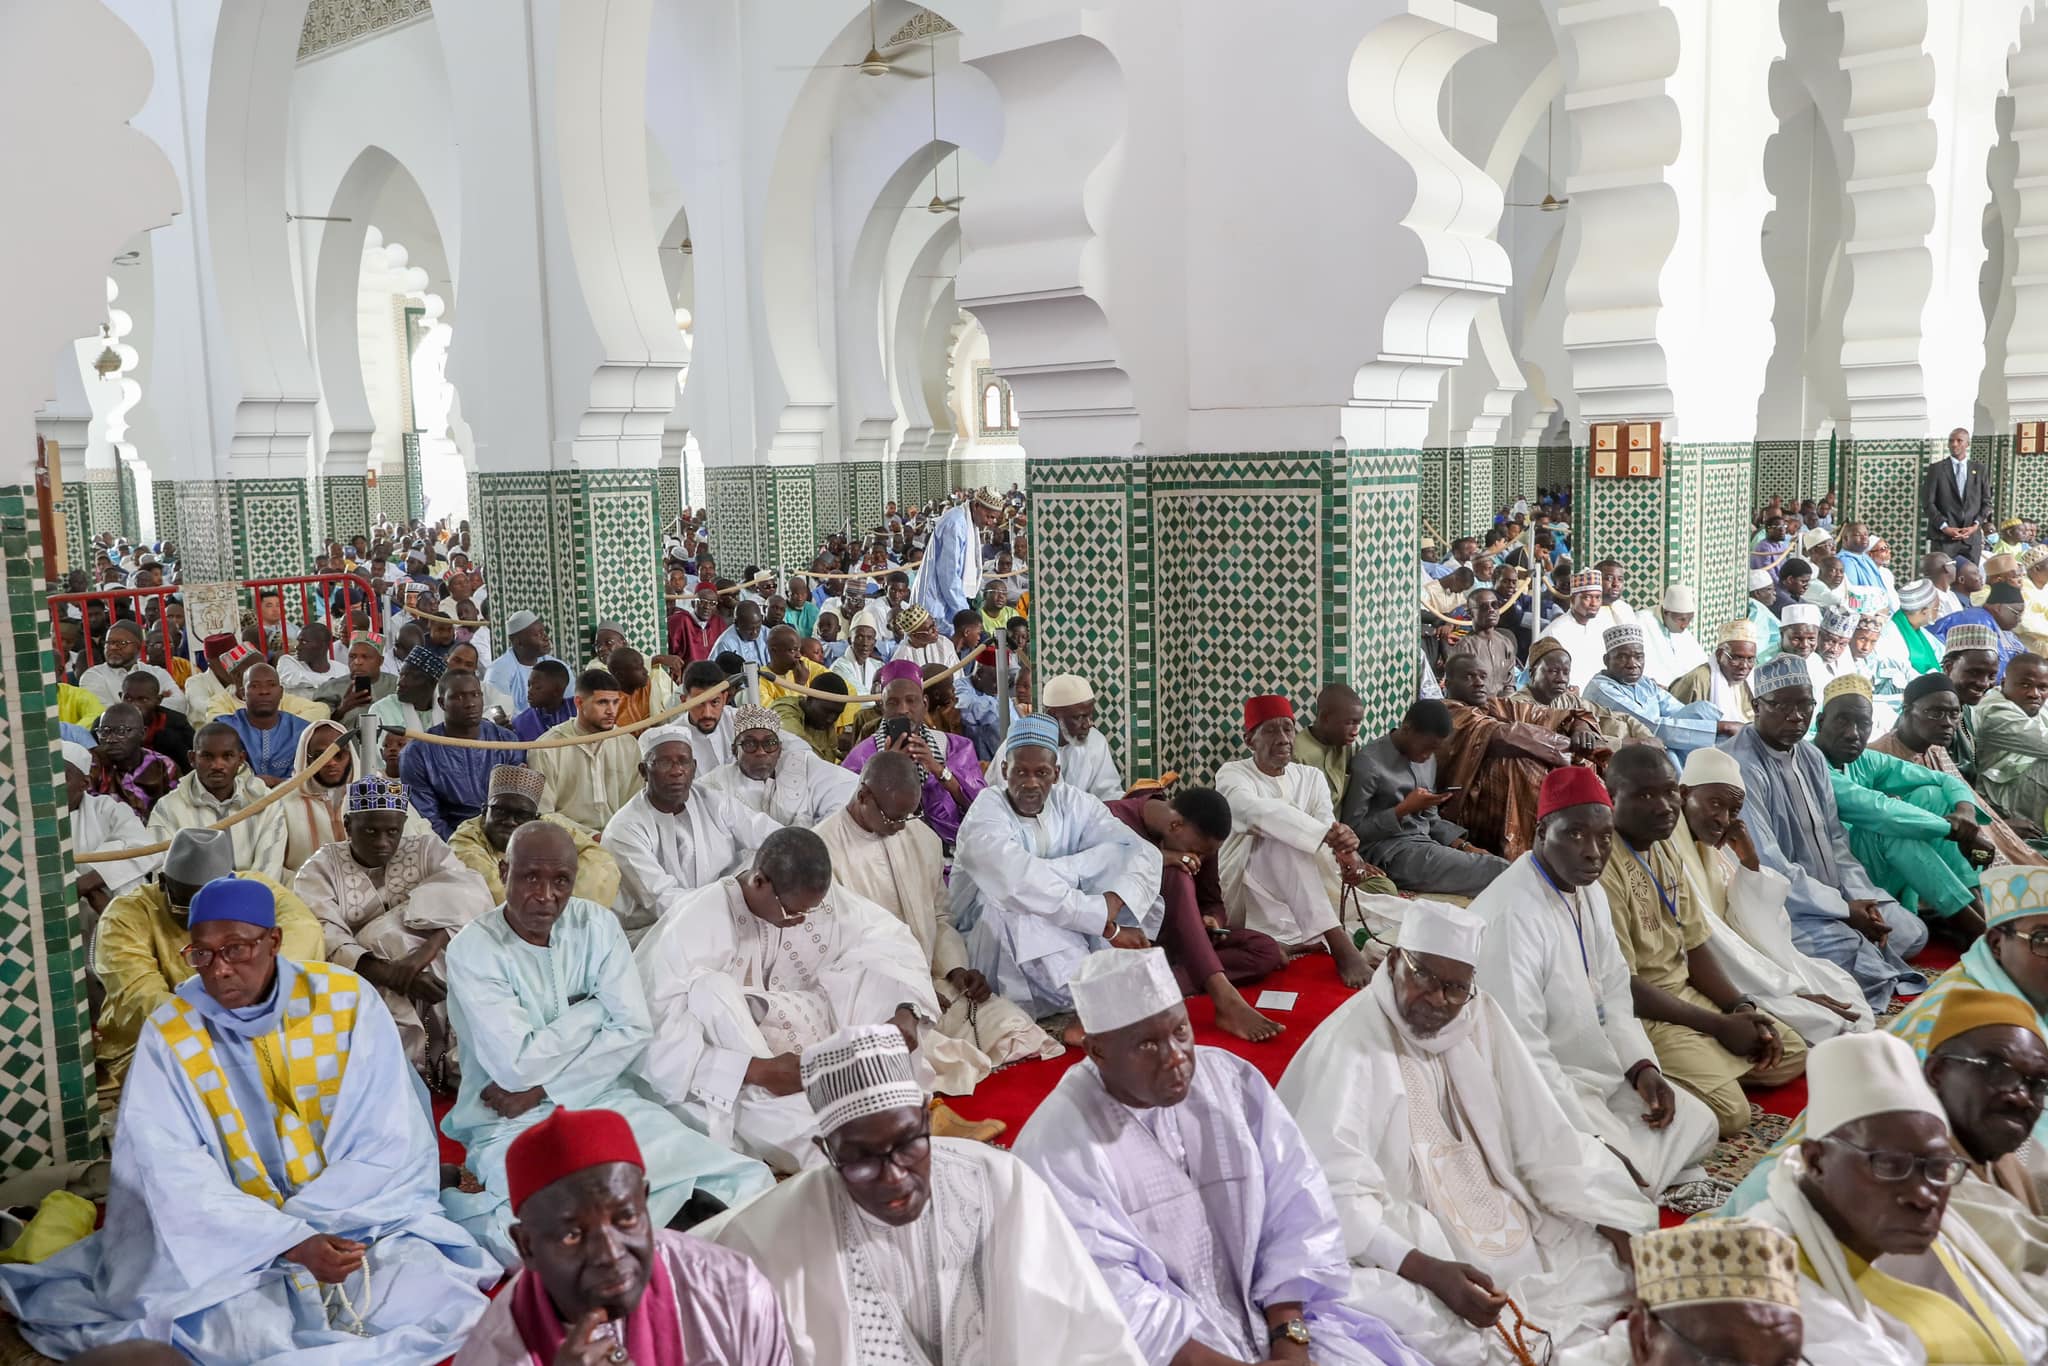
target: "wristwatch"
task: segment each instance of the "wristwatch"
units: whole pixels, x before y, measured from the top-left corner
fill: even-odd
[[[942,785],[954,783],[955,777],[949,766],[943,766],[937,776]]]
[[[1304,1318],[1296,1318],[1270,1326],[1269,1343],[1276,1344],[1283,1340],[1298,1346],[1307,1347],[1311,1342],[1311,1335]]]

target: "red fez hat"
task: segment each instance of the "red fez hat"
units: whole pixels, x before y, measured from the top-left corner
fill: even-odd
[[[983,646],[974,653],[974,661],[978,664],[993,666],[997,663],[997,651],[995,645],[991,643]]]
[[[600,1109],[576,1110],[558,1107],[545,1119],[522,1132],[510,1145],[505,1158],[510,1204],[515,1217],[531,1195],[569,1175],[600,1165],[622,1161],[645,1171],[644,1161],[628,1122],[614,1111]]]
[[[1290,701],[1284,696],[1266,695],[1250,698],[1245,705],[1245,727],[1248,733],[1255,730],[1269,720],[1280,717],[1292,719],[1294,714]]]
[[[215,659],[232,649],[239,643],[233,633],[216,633],[203,638],[202,643],[208,660]]]
[[[1598,775],[1590,768],[1578,766],[1564,766],[1553,769],[1542,781],[1536,818],[1540,821],[1554,812],[1575,806],[1591,804],[1612,807],[1612,801],[1607,789]]]

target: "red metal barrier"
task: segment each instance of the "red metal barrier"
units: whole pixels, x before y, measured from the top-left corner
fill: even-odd
[[[92,603],[104,603],[110,616],[135,621],[147,630],[153,625],[162,632],[163,657],[152,661],[168,669],[174,638],[168,619],[169,599],[180,591],[174,584],[154,588],[99,590],[81,593],[50,594],[48,598],[56,644],[60,656],[64,653],[62,628],[67,607],[77,606],[84,626],[90,627]],[[81,631],[83,639],[84,668],[92,668],[96,662],[94,638],[90,628]],[[128,610],[122,611],[117,604],[124,604]]]
[[[258,623],[266,630],[283,624],[290,616],[291,597],[287,590],[297,587],[298,611],[295,620],[299,625],[318,620],[330,625],[337,643],[345,647],[349,632],[345,624],[360,604],[369,613],[369,630],[381,632],[381,607],[376,589],[365,576],[345,573],[331,573],[276,577],[243,581],[257,607]],[[334,591],[330,586],[341,588],[341,611],[332,612]],[[316,616],[311,607],[317,596],[323,610]],[[265,610],[265,602],[278,604],[274,612]],[[314,585],[323,585],[315,593]]]
[[[382,611],[377,594],[364,577],[347,573],[275,577],[244,581],[241,587],[249,593],[251,602],[276,602],[277,608],[258,614],[266,628],[291,620],[301,625],[309,621],[329,621],[335,587],[340,588],[341,610],[332,621],[345,621],[354,610],[367,610],[371,631],[381,631]],[[170,599],[183,591],[184,585],[165,585],[146,589],[114,589],[77,593],[51,594],[48,599],[58,651],[63,654],[62,631],[66,608],[76,606],[85,623],[90,623],[93,602],[104,604],[110,616],[134,620],[148,629],[160,629],[163,636],[162,656],[149,660],[168,669],[174,636],[169,620]],[[96,644],[90,629],[83,634],[83,670],[98,663]],[[289,590],[298,588],[298,613],[293,618]],[[337,644],[346,644],[347,630],[335,630]],[[324,610],[317,615],[312,610],[316,596]]]

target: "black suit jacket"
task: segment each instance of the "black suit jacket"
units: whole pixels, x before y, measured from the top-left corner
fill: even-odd
[[[1948,456],[1944,454],[1923,471],[1921,495],[1929,542],[1936,549],[1951,555],[1966,554],[1973,559],[1981,559],[1983,540],[1982,528],[1993,516],[1991,499],[1984,474],[1975,461],[1969,463],[1963,490],[1958,492]],[[1942,526],[1965,526],[1973,524],[1980,526],[1979,532],[1967,540],[1954,540],[1941,535]]]

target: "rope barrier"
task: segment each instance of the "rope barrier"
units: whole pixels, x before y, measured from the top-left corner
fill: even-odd
[[[201,828],[218,831],[228,829],[243,822],[307,784],[322,768],[342,751],[347,742],[345,734],[302,769],[247,806],[215,823]],[[118,862],[168,852],[170,841],[162,841],[151,845],[75,855],[72,861],[78,865]]]
[[[670,721],[733,687],[732,680],[725,680],[688,697],[665,710],[640,721],[598,732],[584,733],[533,741],[492,741],[433,734],[422,731],[389,726],[380,728],[385,734],[402,734],[409,742],[416,741],[453,748],[477,750],[509,751],[566,748],[599,743],[621,736],[630,736]]]
[[[846,703],[878,703],[883,700],[881,694],[853,694],[849,695],[821,692],[803,685],[764,675],[765,680],[781,691],[807,697]],[[972,665],[978,650],[945,669],[942,673],[923,680],[922,686],[927,689],[957,675]]]

